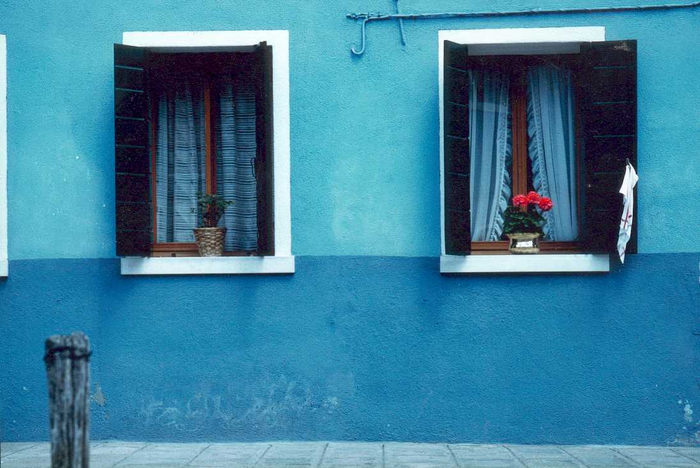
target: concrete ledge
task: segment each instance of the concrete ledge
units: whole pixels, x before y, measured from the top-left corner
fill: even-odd
[[[508,273],[600,273],[609,272],[610,268],[609,255],[605,254],[537,254],[535,255],[475,255],[463,256],[443,255],[440,259],[440,272],[450,274]]]
[[[291,274],[295,272],[295,256],[269,256],[267,257],[156,257],[151,258],[133,257],[125,257],[121,259],[121,275],[185,275],[244,274]]]

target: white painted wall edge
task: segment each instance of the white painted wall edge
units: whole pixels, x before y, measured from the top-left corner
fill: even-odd
[[[524,254],[522,255],[476,255],[462,256],[442,255],[440,259],[440,273],[463,274],[496,273],[604,273],[610,270],[609,254],[536,254],[530,255]]]
[[[0,278],[9,276],[9,261],[7,260],[0,260]]]
[[[122,39],[124,45],[144,47],[178,47],[194,49],[198,47],[222,47],[253,46],[265,41],[273,48],[273,87],[274,137],[273,141],[274,151],[274,196],[275,256],[288,257],[292,255],[291,223],[290,114],[289,51],[289,32],[285,30],[253,30],[249,31],[168,31],[124,32]]]
[[[7,200],[8,196],[7,169],[7,161],[8,157],[7,148],[7,86],[6,47],[6,37],[0,34],[0,277],[8,276],[8,209]]]
[[[255,274],[293,274],[295,270],[295,256],[269,256],[267,257],[154,257],[149,258],[135,257],[125,257],[121,259],[121,275],[207,275],[220,274],[224,275]]]
[[[441,42],[447,40],[462,44],[501,44],[524,43],[528,44],[559,42],[592,42],[605,40],[605,27],[598,26],[590,27],[562,27],[540,28],[513,28],[491,29],[455,30],[440,30],[438,34]]]

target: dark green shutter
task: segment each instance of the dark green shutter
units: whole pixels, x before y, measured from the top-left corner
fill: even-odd
[[[146,80],[146,49],[114,44],[114,79],[115,157],[116,235],[116,251],[118,256],[146,256],[150,254],[152,233],[150,191],[148,102]]]
[[[256,100],[256,136],[257,150],[256,161],[257,203],[258,242],[258,255],[274,255],[274,159],[273,144],[274,140],[273,115],[273,86],[272,47],[263,42],[255,49],[256,65],[258,72],[256,78],[257,87]]]
[[[624,176],[627,158],[637,170],[637,45],[635,40],[582,43],[580,57],[579,99],[583,142],[583,201],[585,209],[583,224],[583,242],[587,250],[594,252],[615,251],[623,205],[623,198],[619,191]],[[631,237],[626,253],[637,253],[637,243],[638,207],[635,189],[635,215]]]
[[[446,253],[452,255],[464,255],[469,254],[471,247],[470,218],[470,169],[469,146],[469,94],[468,51],[467,46],[445,41],[444,46],[444,179],[445,246]]]

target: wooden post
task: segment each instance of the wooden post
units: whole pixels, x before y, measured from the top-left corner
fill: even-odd
[[[89,340],[83,333],[76,332],[71,335],[53,335],[45,341],[45,361],[48,380],[51,441],[51,468],[89,468],[89,358],[91,354]]]

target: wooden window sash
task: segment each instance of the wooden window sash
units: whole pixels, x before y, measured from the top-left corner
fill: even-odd
[[[196,243],[176,242],[171,243],[162,243],[154,244],[152,248],[152,257],[198,257],[199,255],[198,248]],[[225,251],[223,256],[259,256],[258,251]]]

